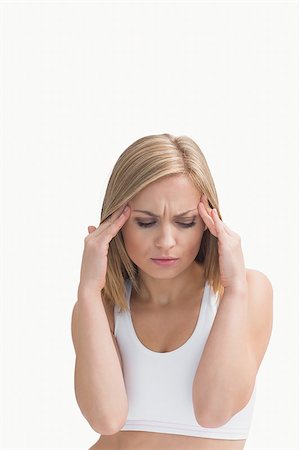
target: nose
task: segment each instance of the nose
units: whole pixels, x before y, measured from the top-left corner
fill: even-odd
[[[155,245],[160,248],[164,249],[168,249],[174,247],[175,244],[176,246],[176,241],[171,230],[171,226],[166,225],[162,225],[159,230],[157,236],[155,240]]]

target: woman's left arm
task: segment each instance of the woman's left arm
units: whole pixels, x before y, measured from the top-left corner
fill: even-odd
[[[268,278],[260,271],[245,269],[240,236],[229,228],[209,206],[206,197],[203,203],[199,202],[199,213],[212,234],[218,238],[218,247],[221,282],[224,287],[224,294],[222,298],[196,372],[193,384],[193,400],[195,416],[199,424],[205,427],[218,427],[225,423],[248,403],[253,390],[257,373],[270,339],[272,329],[273,309],[273,293],[272,286]]]

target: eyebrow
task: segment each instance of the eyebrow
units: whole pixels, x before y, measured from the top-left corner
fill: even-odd
[[[134,210],[132,211],[139,212],[140,212],[148,215],[154,217],[158,218],[160,216],[158,215],[157,215],[149,211],[145,210]],[[184,216],[185,215],[190,212],[195,211],[197,210],[195,209],[191,209],[193,210],[189,210],[185,212],[175,215],[174,216],[175,218]]]

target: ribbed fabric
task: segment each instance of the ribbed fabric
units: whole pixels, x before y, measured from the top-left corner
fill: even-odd
[[[122,358],[124,378],[129,404],[129,410],[126,423],[121,430],[137,430],[221,439],[247,439],[251,423],[256,393],[256,384],[248,404],[236,414],[224,425],[214,428],[208,428],[200,426],[195,417],[192,398],[192,385],[200,359],[217,311],[216,296],[207,281],[204,291],[197,323],[191,337],[180,347],[172,351],[164,353],[155,352],[144,346],[137,336],[129,312],[121,312],[119,307],[115,304],[114,313],[115,327],[114,334],[117,340]],[[126,288],[126,301],[130,308],[131,282],[127,278],[125,282]]]

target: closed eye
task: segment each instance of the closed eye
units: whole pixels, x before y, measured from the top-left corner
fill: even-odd
[[[137,221],[138,225],[145,228],[150,227],[157,222],[143,222]],[[194,221],[190,223],[183,223],[177,222],[179,225],[185,228],[188,228],[193,226],[197,223]]]

